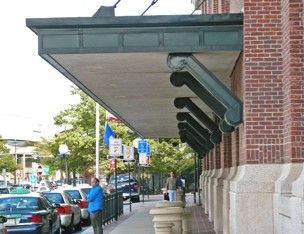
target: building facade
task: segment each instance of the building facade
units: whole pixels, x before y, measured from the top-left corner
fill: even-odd
[[[206,0],[204,1],[192,1],[195,5],[200,7],[202,14],[221,14],[243,12],[244,16],[243,34],[243,49],[231,75],[232,91],[243,103],[243,123],[237,127],[233,133],[223,135],[222,142],[215,147],[204,159],[202,165],[203,170],[200,181],[203,200],[203,207],[212,222],[217,233],[300,233],[304,233],[304,95],[304,0]]]

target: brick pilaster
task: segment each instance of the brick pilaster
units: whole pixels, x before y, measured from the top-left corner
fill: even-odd
[[[221,4],[221,13],[229,13],[230,11],[230,0],[220,0],[221,2],[220,6]]]
[[[303,8],[304,2],[301,0],[287,1],[289,0],[282,0],[282,33],[283,31],[282,39],[283,71],[284,111],[284,162],[304,162],[304,120],[303,116],[304,110],[304,97],[303,93],[304,83],[304,35],[304,23]]]
[[[278,163],[282,162],[283,146],[283,117],[282,113],[283,109],[282,104],[283,97],[282,84],[281,32],[281,0],[245,0],[244,3],[244,67],[243,90],[244,100],[244,115],[243,150],[240,161],[242,163]]]
[[[232,151],[231,134],[225,134],[224,136],[223,134],[221,145],[221,168],[227,168],[231,166],[230,163],[232,160]]]

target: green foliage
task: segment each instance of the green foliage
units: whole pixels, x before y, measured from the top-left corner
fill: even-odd
[[[37,148],[40,154],[52,155],[55,157],[44,160],[44,163],[50,166],[50,172],[57,170],[61,167],[62,160],[58,156],[59,145],[66,144],[70,151],[67,159],[69,171],[86,175],[93,175],[95,171],[95,109],[96,103],[88,96],[77,88],[72,90],[72,94],[80,96],[80,102],[74,105],[70,105],[66,110],[60,112],[54,119],[56,125],[61,127],[65,130],[55,136],[53,140],[49,141],[45,140],[41,142]],[[192,151],[177,139],[149,139],[152,153],[152,162],[151,167],[145,170],[149,173],[166,173],[172,170],[182,173],[188,170],[193,170],[193,160],[190,153]],[[100,107],[100,147],[100,165],[101,173],[108,176],[114,172],[110,170],[109,161],[107,160],[108,148],[102,144],[104,131],[105,119],[105,110]],[[111,122],[110,126],[116,134],[118,138],[122,138],[123,145],[131,145],[136,136],[131,130],[122,123]],[[117,173],[126,172],[129,166],[118,160],[117,167]],[[131,163],[131,171],[138,171],[137,163]]]
[[[0,172],[2,172],[2,169],[6,169],[7,172],[16,173],[14,172],[18,169],[17,166],[14,156],[13,156],[9,154],[10,151],[1,140],[0,143],[0,159],[1,157],[0,164]]]

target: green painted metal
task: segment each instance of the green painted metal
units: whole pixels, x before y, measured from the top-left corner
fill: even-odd
[[[39,54],[70,53],[111,53],[134,52],[187,52],[187,53],[218,50],[242,50],[242,30],[243,18],[242,14],[225,14],[223,15],[199,15],[159,16],[135,16],[113,17],[99,17],[65,18],[27,19],[25,24],[38,35],[39,43]]]
[[[204,113],[197,105],[192,102],[190,98],[177,98],[174,100],[174,104],[177,108],[181,109],[186,107],[210,132],[210,141],[214,144],[220,143],[221,141],[222,136],[221,132],[218,127],[209,117],[209,116]]]
[[[202,146],[205,150],[209,150],[215,147],[214,146],[209,140],[206,140],[206,138],[189,124],[190,123],[184,122],[179,122],[177,125],[177,127],[181,130],[185,130]]]
[[[214,147],[212,142],[210,140],[210,134],[207,129],[206,129],[199,124],[189,113],[185,112],[181,112],[177,113],[176,117],[178,121],[184,121],[198,134],[204,139],[206,143],[204,143],[212,148]]]
[[[188,132],[184,130],[180,130],[179,132],[180,138],[183,143],[187,143],[192,149],[198,153],[200,159],[206,156],[209,151],[203,148]]]
[[[218,113],[227,124],[234,127],[241,123],[242,123],[242,102],[223,84],[219,81],[215,75],[211,72],[192,55],[190,54],[170,54],[167,61],[170,68],[174,71],[179,71],[186,70],[204,87],[204,91],[206,91],[216,99],[227,110],[223,113]],[[223,122],[220,126],[221,127],[225,126]]]
[[[203,101],[209,106],[211,110],[213,110],[216,115],[222,120],[219,125],[219,128],[222,132],[227,133],[232,132],[235,128],[226,123],[225,119],[224,121],[224,116],[227,110],[222,104],[221,102],[217,100],[214,96],[209,94],[209,91],[188,72],[173,72],[170,77],[170,80],[173,85],[177,87],[180,87],[185,84],[186,85]]]

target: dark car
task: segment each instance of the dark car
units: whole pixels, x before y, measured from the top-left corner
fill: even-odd
[[[0,187],[0,195],[3,194],[9,194],[9,192],[10,192],[8,187]]]
[[[7,222],[5,224],[8,234],[20,233],[24,234],[28,233],[35,234],[47,234],[52,233],[59,234],[61,230],[60,227],[60,218],[57,212],[55,207],[42,195],[37,193],[31,193],[27,194],[14,194],[2,195],[0,198],[0,216],[3,216],[7,218]]]
[[[123,195],[123,199],[126,200],[130,198],[132,202],[139,202],[140,200],[138,185],[138,183],[136,179],[135,179],[131,174],[129,179],[129,174],[125,173],[127,174],[118,174],[117,177],[117,191],[122,193]],[[109,182],[109,186],[110,184],[115,191],[115,177],[114,175],[110,177]]]
[[[0,216],[0,234],[7,234],[7,230],[5,226],[4,225],[5,222],[7,222],[7,218],[3,216]]]

